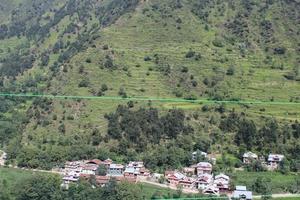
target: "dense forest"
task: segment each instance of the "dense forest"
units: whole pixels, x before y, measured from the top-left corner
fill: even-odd
[[[229,171],[242,165],[240,158],[243,153],[250,150],[264,156],[272,152],[286,154],[286,161],[280,169],[283,173],[300,171],[300,106],[300,79],[299,0],[236,1],[232,0],[168,0],[164,1],[152,0],[147,1],[131,0],[86,0],[40,0],[10,1],[0,0],[0,93],[18,93],[112,97],[122,97],[123,101],[73,99],[9,97],[0,97],[0,147],[8,153],[8,163],[22,167],[48,169],[61,165],[68,160],[99,158],[103,159],[110,158],[123,163],[133,160],[143,160],[152,171],[161,172],[166,169],[181,168],[200,160],[192,160],[191,153],[197,150],[220,155],[215,171]],[[142,96],[152,98],[172,98],[191,100],[185,103],[130,100],[126,98]],[[218,101],[227,100],[235,104],[220,103],[204,104],[192,103],[192,100],[203,99]],[[249,101],[255,100],[269,103],[259,105],[238,103],[240,100]],[[253,165],[248,171],[265,170]],[[287,104],[273,104],[279,101]]]

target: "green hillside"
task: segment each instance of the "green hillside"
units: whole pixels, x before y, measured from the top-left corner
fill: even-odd
[[[5,93],[26,93],[60,95],[117,97],[178,98],[192,100],[199,99],[237,101],[289,102],[294,104],[204,104],[181,102],[94,100],[1,97],[0,114],[0,136],[1,146],[8,151],[11,162],[15,162],[22,166],[46,168],[61,164],[65,160],[95,157],[103,158],[108,156],[121,161],[136,158],[143,159],[157,156],[160,144],[167,149],[175,143],[180,151],[176,153],[166,150],[166,154],[183,154],[182,159],[157,168],[180,166],[187,162],[186,157],[190,151],[200,148],[211,152],[238,155],[247,148],[262,153],[273,151],[286,153],[290,160],[298,160],[295,156],[299,150],[299,124],[296,120],[300,118],[300,70],[299,66],[300,34],[299,12],[300,4],[299,0],[267,0],[263,1],[207,0],[83,0],[26,0],[26,2],[0,0],[0,92]],[[170,119],[170,124],[178,122],[171,119],[182,115],[175,113],[168,115],[169,109],[179,108],[184,111],[183,124],[179,132],[172,135],[162,133],[154,128],[163,126],[155,120]],[[234,141],[241,132],[237,122],[242,122],[245,117],[246,123],[254,123],[256,127],[253,137],[253,144],[244,144],[250,138],[242,138],[242,144]],[[127,130],[124,124],[108,117],[109,113],[116,118],[121,118],[123,110],[127,114],[129,122],[141,126],[137,134],[141,144],[132,141],[131,130]],[[141,122],[132,115],[147,117],[152,112],[150,107],[156,109],[160,118],[155,116],[152,131],[144,130]],[[121,127],[121,133],[117,139],[110,134],[115,125]],[[229,120],[235,120],[235,127],[223,128],[222,123],[234,123]],[[163,134],[153,138],[153,142],[147,143],[147,138],[158,133]],[[154,153],[150,155],[146,154],[148,149],[154,149]],[[117,106],[128,105],[129,111]],[[261,136],[266,138],[262,142],[256,139]],[[277,137],[267,144],[272,135]],[[272,134],[265,133],[270,127]],[[238,117],[231,119],[235,112]]]

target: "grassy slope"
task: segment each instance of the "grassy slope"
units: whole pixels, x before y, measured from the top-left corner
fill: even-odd
[[[15,186],[17,184],[21,182],[35,174],[41,172],[35,172],[23,170],[18,169],[6,168],[0,167],[0,182],[2,183],[3,180],[5,180],[7,181],[7,185],[8,187],[13,189]]]
[[[109,89],[104,95],[109,96],[117,96],[120,88],[124,88],[128,96],[166,97],[175,97],[173,91],[178,90],[182,91],[184,96],[192,94],[206,98],[205,90],[208,90],[202,82],[205,77],[211,77],[215,75],[214,69],[224,74],[229,66],[236,65],[236,72],[234,76],[224,76],[224,81],[218,86],[220,91],[226,86],[231,98],[240,98],[246,100],[269,100],[272,96],[277,101],[289,101],[290,97],[297,96],[300,90],[299,82],[285,80],[282,75],[292,68],[296,57],[294,39],[286,36],[285,26],[276,32],[277,44],[284,44],[288,49],[286,56],[272,56],[275,64],[284,63],[284,70],[273,69],[262,63],[268,53],[263,51],[263,47],[255,46],[248,51],[245,58],[241,57],[238,48],[238,44],[234,45],[225,42],[225,47],[219,48],[212,45],[212,41],[222,33],[220,26],[225,23],[226,19],[234,15],[236,11],[227,10],[225,16],[218,16],[218,10],[221,5],[213,8],[209,21],[211,25],[208,31],[204,29],[204,25],[198,17],[191,13],[191,4],[187,4],[181,9],[173,10],[168,7],[168,1],[162,2],[154,0],[140,4],[136,10],[121,17],[114,25],[110,26],[99,32],[100,38],[93,42],[95,46],[77,54],[67,65],[69,71],[60,73],[51,83],[51,87],[47,93],[55,92],[60,94],[73,95],[92,95],[92,91],[98,91],[103,83],[107,84]],[[98,128],[103,135],[106,131],[106,121],[103,114],[113,111],[119,104],[125,102],[93,100],[79,102],[71,101],[54,100],[54,112],[47,116],[52,123],[45,127],[38,126],[35,130],[35,121],[29,124],[24,135],[30,134],[39,142],[40,138],[59,137],[56,133],[59,123],[52,120],[54,114],[61,117],[70,115],[74,116],[75,120],[65,120],[67,133],[71,138],[77,133],[86,139],[93,128]],[[242,105],[228,105],[229,109],[233,107],[237,110],[246,112],[250,116],[258,120],[261,115],[276,117],[281,120],[297,119],[300,114],[300,105],[251,105],[247,108]],[[175,107],[184,109],[191,113],[203,105],[186,103],[154,103],[153,105],[163,110]],[[149,56],[153,59],[154,54],[158,54],[162,65],[167,63],[172,67],[172,72],[168,77],[156,70],[157,66],[153,61],[145,62],[144,57]],[[275,19],[282,13],[278,13],[278,7],[274,6],[266,14],[267,18],[274,20],[281,27],[284,21]],[[113,71],[103,68],[104,59],[106,55],[110,55],[119,69]],[[38,65],[19,78],[20,83],[32,74],[46,74],[48,69],[40,69]],[[182,77],[187,80],[192,73],[198,84],[196,88],[184,83],[178,88],[179,79]],[[52,46],[60,35],[53,30],[49,38],[45,40],[42,47]],[[203,56],[198,62],[184,57],[190,48]],[[91,85],[87,88],[79,88],[78,84],[84,77],[88,77]],[[58,30],[62,31],[70,22],[67,16],[58,25]],[[189,70],[188,75],[180,73],[181,66],[187,66]],[[151,8],[154,3],[165,9],[161,12]],[[84,74],[78,74],[80,64],[84,66]],[[180,17],[183,23],[177,24],[176,19]],[[109,45],[109,50],[103,50],[103,45]],[[51,62],[59,55],[51,55]],[[219,62],[221,58],[228,59],[223,63]],[[87,58],[91,59],[91,63],[85,63]],[[173,17],[167,17],[163,14],[166,13]],[[138,105],[144,105],[148,102],[143,102]],[[229,7],[225,2],[225,8]],[[45,87],[41,84],[41,90]],[[72,35],[70,41],[74,40]],[[145,8],[150,10],[145,12]],[[266,111],[261,111],[262,107]]]
[[[244,185],[248,187],[246,188],[251,188],[252,184],[254,183],[255,179],[259,177],[264,178],[270,179],[271,181],[271,186],[272,192],[277,193],[282,193],[287,192],[287,191],[291,185],[295,184],[295,180],[298,176],[293,174],[284,175],[279,173],[273,172],[262,172],[258,173],[254,172],[237,172],[232,174],[232,176],[233,180],[236,185]]]
[[[97,47],[88,49],[87,51],[78,55],[74,58],[72,63],[73,67],[64,79],[64,85],[60,85],[64,94],[91,95],[89,89],[78,88],[78,83],[82,76],[78,74],[78,68],[80,64],[86,65],[86,73],[90,80],[92,88],[97,90],[101,84],[105,83],[112,89],[105,95],[112,96],[117,95],[119,88],[123,86],[129,96],[168,97],[174,97],[173,91],[177,89],[178,77],[183,75],[177,73],[181,66],[188,66],[190,73],[194,75],[195,79],[198,83],[198,87],[178,88],[181,90],[191,90],[183,94],[191,93],[198,95],[204,93],[204,86],[202,82],[204,78],[213,75],[213,66],[218,66],[220,71],[225,71],[231,65],[237,66],[237,73],[233,76],[225,76],[224,82],[220,87],[222,90],[222,85],[226,85],[232,98],[239,98],[247,100],[268,100],[272,97],[278,101],[289,101],[290,97],[297,96],[300,89],[300,84],[293,81],[287,81],[281,76],[290,69],[295,59],[295,55],[291,41],[281,39],[287,37],[279,30],[277,33],[281,41],[277,43],[284,43],[288,49],[292,49],[287,56],[282,57],[274,56],[275,63],[279,61],[287,65],[283,71],[269,68],[269,66],[262,66],[262,61],[266,55],[261,48],[255,49],[248,53],[245,59],[240,56],[236,47],[226,43],[226,48],[217,48],[210,43],[221,30],[212,27],[209,31],[204,31],[204,26],[198,18],[191,13],[189,7],[183,7],[183,9],[173,11],[167,10],[173,18],[161,18],[161,13],[157,11],[150,11],[143,14],[143,8],[149,8],[149,3],[145,3],[138,8],[133,14],[128,14],[124,16],[114,25],[104,30],[99,41],[95,42]],[[164,57],[162,62],[170,64],[175,72],[169,77],[164,76],[158,72],[149,70],[150,68],[155,69],[156,64],[152,62],[144,62],[144,57],[149,56],[153,57],[154,54]],[[103,57],[108,54],[112,54],[108,51],[114,51],[113,59],[120,69],[113,72],[99,69],[103,62]],[[285,111],[294,109],[289,106],[271,106],[270,110],[266,109],[270,115],[280,115],[286,117]],[[185,55],[189,48],[202,54],[203,59],[196,61],[192,59],[186,59]],[[220,21],[220,17],[211,17],[212,23],[217,26],[226,20]],[[175,19],[180,17],[182,20],[181,29],[177,30]],[[218,56],[227,58],[229,62],[223,63],[215,61]],[[106,51],[102,50],[103,44],[109,44],[110,50]],[[86,58],[91,58],[93,63],[89,64],[85,63]],[[250,69],[254,69],[254,73],[247,73]],[[226,49],[231,48],[232,52],[229,54]],[[128,68],[128,72],[121,70],[125,67]],[[134,66],[142,65],[138,68]],[[165,5],[161,3],[162,8]]]

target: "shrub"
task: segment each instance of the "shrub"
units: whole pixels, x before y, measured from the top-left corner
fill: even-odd
[[[91,58],[87,58],[86,61],[86,63],[91,63],[91,61],[92,63]]]
[[[145,56],[144,59],[144,61],[151,61],[152,60],[151,57],[147,56]]]
[[[280,54],[278,55],[282,54],[285,54],[286,50],[286,48],[284,47],[276,47],[278,48],[274,48],[274,54]]]
[[[189,100],[197,100],[197,96],[196,96],[192,94],[190,95],[189,95],[185,97],[184,98],[184,99]]]
[[[197,87],[198,84],[197,81],[193,80],[191,82],[193,87]]]
[[[106,59],[104,65],[106,68],[113,69],[115,68],[114,65],[112,58],[110,56],[106,56]]]
[[[82,64],[79,68],[79,72],[80,74],[84,73],[84,66]]]
[[[227,75],[231,76],[235,74],[235,67],[234,66],[230,66],[227,70],[226,75]]]
[[[181,17],[180,19],[179,17],[176,21],[176,23],[182,23]]]
[[[122,96],[123,98],[127,98],[127,95],[124,88],[120,88],[119,93],[118,91],[119,96]]]
[[[187,58],[191,58],[195,56],[195,51],[194,51],[190,49],[186,54],[185,57]]]
[[[201,53],[200,55],[199,53],[195,55],[195,60],[197,61],[201,59],[202,58]]]
[[[86,77],[85,79],[81,80],[79,84],[77,85],[80,87],[88,87],[89,83],[89,81]]]
[[[101,91],[104,92],[108,90],[108,86],[106,84],[102,84],[101,87]]]
[[[108,50],[109,48],[107,44],[103,46],[103,50]]]
[[[104,92],[100,90],[99,92],[98,90],[97,96],[104,96],[106,94]]]
[[[183,66],[181,70],[182,73],[186,73],[190,70],[185,66]]]
[[[219,39],[214,39],[216,40],[212,41],[212,44],[216,47],[220,47],[220,48],[224,46],[221,40]]]

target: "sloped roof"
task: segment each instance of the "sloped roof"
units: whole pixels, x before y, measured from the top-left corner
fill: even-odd
[[[216,176],[215,177],[216,181],[218,179],[224,178],[222,179],[230,180],[230,177],[222,173]]]
[[[278,154],[269,154],[268,159],[268,161],[282,161],[284,157],[284,155]]]
[[[254,153],[250,151],[248,152],[247,152],[243,154],[243,158],[258,158],[257,154]]]
[[[208,162],[200,162],[197,164],[197,168],[212,168],[212,164]]]
[[[253,199],[252,192],[250,191],[240,191],[236,190],[235,192],[234,190],[233,197],[235,198],[239,198],[237,199],[241,198],[245,198],[246,200],[250,199],[248,200],[252,199],[251,200]]]

